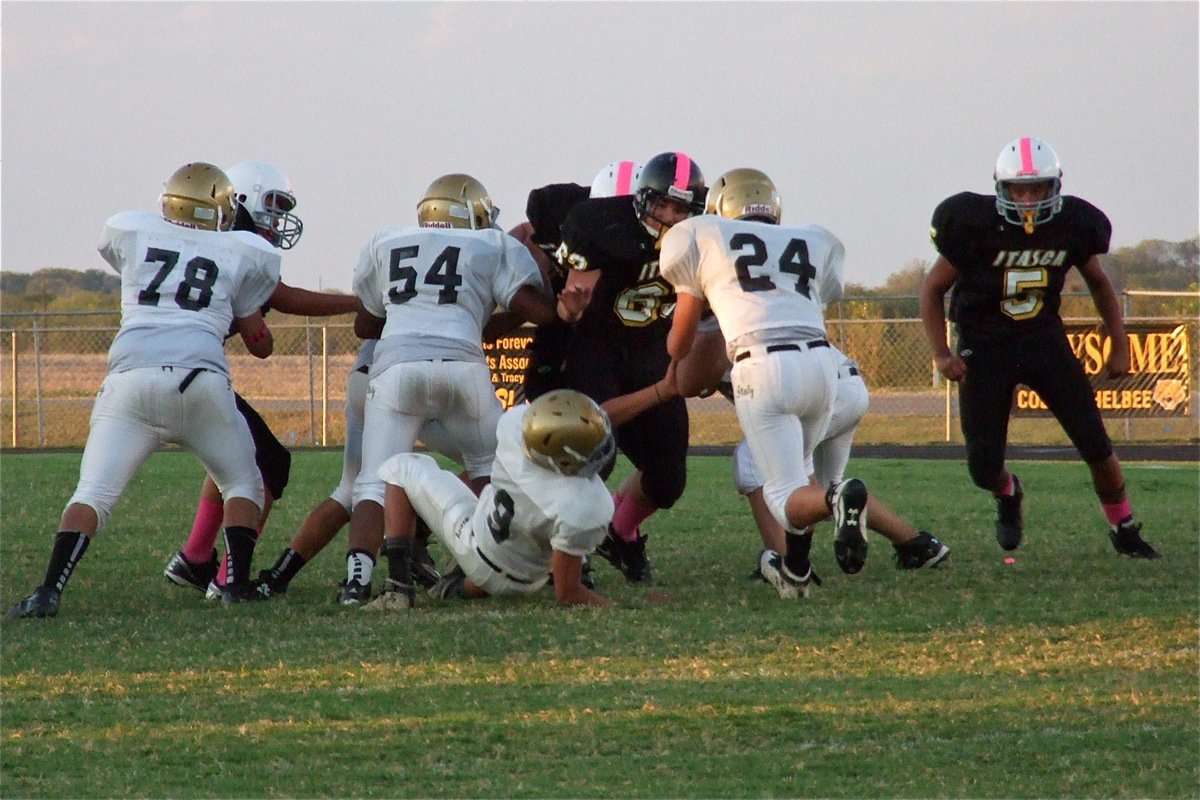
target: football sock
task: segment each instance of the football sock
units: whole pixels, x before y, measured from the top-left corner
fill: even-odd
[[[1118,503],[1101,503],[1103,511],[1110,525],[1116,527],[1127,520],[1132,520],[1131,502],[1125,498]]]
[[[286,587],[300,570],[308,561],[291,547],[286,547],[276,562],[269,570],[271,581],[276,587]]]
[[[43,583],[44,587],[52,588],[61,593],[64,589],[76,565],[83,555],[90,543],[90,537],[86,536],[81,532],[75,531],[61,531],[57,533],[49,564]]]
[[[224,506],[222,502],[210,500],[202,497],[198,506],[191,531],[182,551],[185,559],[192,564],[202,564],[207,562],[214,548],[224,516]]]
[[[640,524],[655,512],[658,508],[640,505],[631,492],[623,498],[620,504],[615,510],[612,525],[614,530],[619,538],[628,542],[636,541],[638,537]]]
[[[415,536],[417,540],[424,542],[428,542],[432,535],[432,532],[428,525],[418,516],[415,521]]]
[[[385,539],[384,549],[388,560],[389,575],[390,579],[404,585],[412,585],[412,566],[414,539],[406,537],[390,537]]]
[[[786,552],[784,556],[784,564],[793,575],[800,577],[806,574],[810,567],[809,555],[811,548],[813,533],[810,528],[800,533],[785,531]]]
[[[219,586],[224,586],[227,582],[227,577],[229,556],[227,551],[222,557],[215,580]],[[255,542],[261,535],[262,529],[260,528],[254,531]]]
[[[256,531],[252,528],[240,526],[230,526],[225,529],[225,541],[228,567],[223,585],[231,585],[247,583],[250,579],[250,570],[256,539]]]
[[[347,582],[356,581],[360,584],[368,586],[371,584],[375,557],[370,553],[361,549],[352,549],[347,554]]]
[[[998,496],[1011,496],[1015,494],[1015,483],[1013,474],[1009,473],[1006,485],[1001,491]]]

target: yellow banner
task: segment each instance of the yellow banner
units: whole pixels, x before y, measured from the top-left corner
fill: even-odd
[[[1111,339],[1101,326],[1067,325],[1067,334],[1073,350],[1080,361],[1093,386],[1097,405],[1104,416],[1137,417],[1187,416],[1190,412],[1191,352],[1188,326],[1183,324],[1127,324],[1130,349],[1130,374],[1120,378],[1107,378],[1105,366],[1112,347]],[[1014,394],[1014,414],[1022,416],[1038,416],[1050,414],[1035,391],[1020,384]]]
[[[493,343],[483,342],[483,349],[497,396],[506,410],[524,400],[524,373],[529,360],[526,350],[533,337],[531,333],[523,332],[499,338]]]

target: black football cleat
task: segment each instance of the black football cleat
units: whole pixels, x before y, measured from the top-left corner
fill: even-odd
[[[336,599],[339,604],[345,606],[360,605],[371,599],[371,588],[369,584],[365,585],[356,580],[344,581],[339,585]]]
[[[12,606],[6,615],[8,619],[55,617],[59,610],[61,594],[50,587],[40,586],[29,596]]]
[[[461,567],[455,564],[452,569],[443,575],[428,591],[430,596],[437,599],[469,599],[465,586],[465,574]]]
[[[867,488],[861,480],[852,477],[831,487],[829,501],[835,527],[834,542],[835,559],[845,574],[854,574],[860,571],[865,564],[868,546],[865,534],[867,518],[866,506],[868,498]]]
[[[1017,549],[1022,541],[1023,532],[1022,511],[1022,504],[1024,493],[1019,480],[1013,475],[1014,493],[1010,496],[996,496],[997,512],[997,518],[995,523],[996,539],[1003,550],[1010,551]]]
[[[626,542],[621,539],[622,551],[622,564],[619,568],[629,583],[653,584],[653,570],[646,553],[647,536],[639,534],[635,540]]]
[[[894,545],[896,564],[897,569],[910,569],[933,568],[944,561],[950,553],[949,548],[944,545],[934,536],[921,530],[916,537],[908,542],[898,545]]]
[[[1133,522],[1132,518],[1111,528],[1109,534],[1114,548],[1118,554],[1133,558],[1148,559],[1154,559],[1161,558],[1161,554],[1141,537],[1142,524]]]
[[[623,564],[623,543],[610,523],[606,536],[596,548],[595,553],[609,562],[614,567],[621,571]]]
[[[262,593],[261,586],[256,580],[233,584],[226,584],[220,587],[220,600],[225,605],[233,605],[252,602],[262,602],[268,600],[269,594]]]
[[[202,564],[193,564],[186,559],[181,551],[176,553],[169,561],[164,570],[164,577],[170,582],[180,586],[193,588],[201,592],[206,592],[209,585],[216,578],[219,568],[219,562],[215,549],[210,559]]]

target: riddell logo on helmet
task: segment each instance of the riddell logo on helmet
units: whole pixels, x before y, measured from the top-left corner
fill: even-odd
[[[439,228],[450,229],[454,227],[451,223],[444,221],[430,221],[423,224],[422,227],[429,228]]]
[[[674,186],[669,186],[666,193],[668,197],[669,197],[687,202],[691,202],[693,198],[693,192],[689,190],[684,190]]]
[[[774,212],[773,208],[769,205],[765,204],[748,204],[743,207],[743,215],[766,214],[773,214]]]

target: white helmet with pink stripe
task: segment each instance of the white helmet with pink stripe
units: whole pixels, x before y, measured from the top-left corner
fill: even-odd
[[[671,201],[685,205],[695,214],[703,214],[706,191],[704,177],[698,165],[682,152],[666,152],[655,156],[645,163],[642,169],[640,182],[635,194],[635,209],[639,217],[650,216],[652,203],[659,201]]]
[[[642,164],[632,161],[614,161],[605,166],[595,177],[591,185],[590,198],[610,197],[631,195],[635,193],[640,179]]]
[[[997,159],[994,174],[997,211],[1006,220],[1014,224],[1023,225],[1028,233],[1032,233],[1035,226],[1049,221],[1062,208],[1061,185],[1062,170],[1059,159],[1049,144],[1037,138],[1023,137],[1014,140],[1004,147]],[[1029,184],[1046,182],[1048,190],[1040,200],[1016,200],[1011,195],[1010,184]]]

